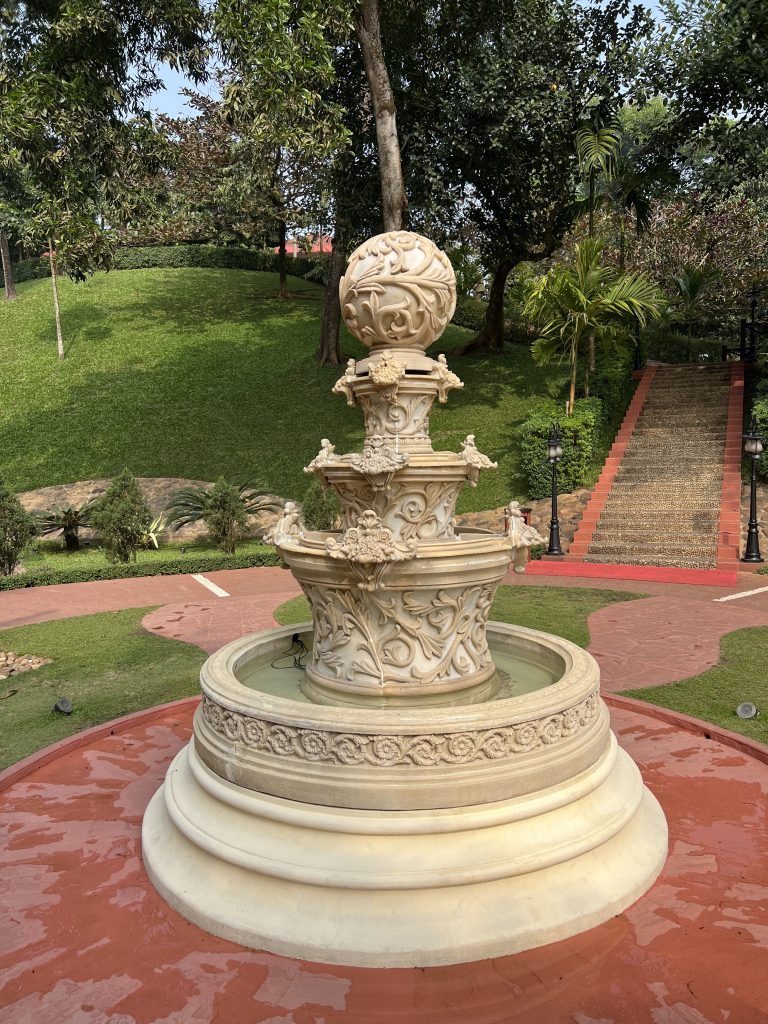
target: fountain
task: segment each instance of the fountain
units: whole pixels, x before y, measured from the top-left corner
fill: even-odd
[[[616,744],[599,691],[599,667],[589,654],[561,638],[487,619],[497,586],[534,538],[512,502],[506,532],[455,531],[453,514],[459,491],[493,464],[469,434],[458,453],[433,451],[429,430],[430,407],[462,384],[442,355],[435,360],[424,354],[454,314],[455,280],[448,258],[425,238],[409,232],[391,232],[368,240],[352,256],[340,287],[344,320],[369,351],[368,358],[350,362],[333,390],[363,410],[366,432],[362,453],[339,454],[327,438],[306,470],[338,492],[344,517],[338,532],[308,531],[297,506],[289,503],[271,538],[312,605],[312,624],[274,629],[233,642],[209,658],[201,672],[202,703],[195,716],[193,740],[176,758],[144,815],[143,855],[152,883],[172,906],[202,928],[245,945],[320,962],[382,967],[448,964],[513,953],[582,932],[622,911],[648,889],[665,863],[667,823],[630,757]],[[289,654],[306,646],[309,660]]]

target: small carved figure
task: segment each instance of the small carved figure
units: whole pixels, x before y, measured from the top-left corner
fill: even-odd
[[[546,543],[544,539],[533,527],[526,523],[518,502],[513,500],[506,508],[506,516],[507,520],[506,533],[514,550],[513,568],[516,573],[524,573],[528,550],[532,545]]]
[[[383,525],[382,521],[375,511],[367,509],[357,521],[357,525],[346,530],[341,540],[329,539],[326,543],[326,549],[331,558],[347,560],[360,578],[359,589],[373,591],[378,588],[381,577],[388,566],[394,562],[409,560],[415,557],[418,542],[414,539],[404,542],[394,540],[392,531]]]
[[[369,372],[370,378],[377,386],[388,402],[393,403],[396,399],[398,385],[405,373],[405,365],[393,357],[391,349],[384,349],[378,362],[370,365]]]
[[[462,451],[458,454],[467,466],[468,481],[471,486],[476,488],[480,469],[484,469],[489,468],[494,469],[498,468],[498,463],[492,461],[478,450],[475,444],[475,434],[469,434],[461,444]]]
[[[449,370],[445,354],[440,354],[435,362],[433,359],[433,370],[436,371],[438,382],[438,399],[440,404],[445,404],[447,400],[447,394],[448,390],[463,388],[464,384],[456,374]]]
[[[299,506],[294,501],[286,501],[282,515],[275,523],[264,539],[268,543],[278,546],[286,540],[292,538],[302,538],[305,526]]]
[[[343,376],[337,380],[332,389],[333,393],[344,393],[348,405],[352,406],[356,404],[356,400],[351,386],[356,379],[356,359],[350,358],[347,363],[347,367]]]
[[[317,456],[304,468],[304,472],[309,474],[314,473],[323,466],[338,460],[339,456],[335,454],[335,446],[326,438],[321,439],[321,448]]]

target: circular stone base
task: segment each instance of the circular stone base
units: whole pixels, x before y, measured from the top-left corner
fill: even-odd
[[[522,951],[577,934],[618,914],[648,890],[663,866],[667,851],[667,822],[632,761],[613,739],[600,761],[565,785],[500,803],[421,811],[366,811],[305,804],[242,789],[215,776],[197,757],[192,743],[179,753],[146,811],[143,829],[144,864],[156,888],[176,910],[208,931],[247,946],[326,963],[385,967],[453,964]]]

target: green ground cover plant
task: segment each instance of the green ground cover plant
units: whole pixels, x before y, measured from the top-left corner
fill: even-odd
[[[0,681],[0,768],[14,762],[51,743],[118,716],[197,693],[199,672],[206,654],[192,645],[151,635],[141,628],[141,620],[152,608],[143,608],[47,622],[0,631],[0,650],[28,653],[52,659],[51,664]],[[68,716],[53,711],[53,704],[63,695],[72,700],[73,712]]]
[[[137,550],[135,562],[125,563],[107,563],[103,551],[95,547],[84,547],[76,552],[66,553],[57,542],[38,541],[25,551],[23,561],[26,572],[13,576],[0,578],[0,590],[65,583],[144,576],[202,572],[280,564],[275,549],[252,539],[241,542],[235,555],[225,555],[206,539],[193,542],[164,544],[158,549],[150,548]]]
[[[159,268],[96,274],[84,284],[61,280],[62,317],[67,356],[57,361],[49,280],[21,283],[16,302],[0,305],[0,387],[6,399],[0,406],[0,446],[6,483],[16,491],[116,474],[127,465],[135,476],[177,476],[202,480],[260,478],[273,493],[300,500],[311,483],[301,469],[316,455],[321,437],[330,437],[340,453],[362,446],[363,415],[329,391],[341,371],[315,362],[323,288],[292,277],[290,301],[277,299],[274,274],[240,270]],[[499,463],[499,470],[482,474],[477,489],[466,488],[459,501],[459,511],[488,509],[527,496],[515,431],[539,397],[556,397],[564,388],[563,367],[536,368],[526,346],[509,345],[501,355],[451,356],[473,336],[469,330],[450,325],[432,352],[446,351],[452,369],[466,382],[465,390],[452,392],[448,405],[435,407],[431,425],[436,450],[457,450],[467,433],[476,433],[478,447]],[[361,358],[363,348],[345,332],[344,352]]]
[[[703,673],[675,683],[657,687],[626,691],[626,696],[663,706],[712,723],[764,743],[768,743],[768,676],[764,670],[768,659],[768,627],[750,627],[733,632],[723,637],[720,644],[721,658],[720,663]],[[751,701],[762,711],[756,719],[742,720],[736,714],[735,709],[743,701]]]

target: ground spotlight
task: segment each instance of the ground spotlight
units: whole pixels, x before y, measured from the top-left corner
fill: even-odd
[[[746,701],[739,704],[736,709],[736,713],[740,719],[751,719],[757,717],[759,713],[759,709],[752,702]]]
[[[72,703],[67,697],[60,697],[56,702],[53,709],[55,711],[62,714],[68,715],[72,713],[73,707]]]

